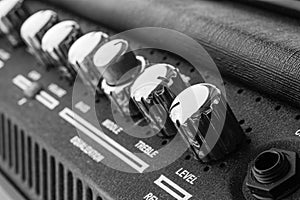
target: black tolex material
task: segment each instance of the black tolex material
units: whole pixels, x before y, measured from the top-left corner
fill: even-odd
[[[37,65],[33,57],[26,53],[24,48],[16,49],[10,49],[12,57],[0,71],[0,170],[30,199],[65,199],[94,200],[109,199],[124,200],[141,199],[150,192],[165,200],[174,198],[153,183],[162,173],[194,196],[190,199],[225,200],[254,200],[244,184],[248,163],[264,150],[275,148],[283,149],[300,153],[300,138],[294,134],[300,127],[300,115],[299,110],[271,99],[266,94],[253,91],[229,79],[225,79],[228,102],[249,139],[247,144],[243,145],[239,151],[230,155],[227,159],[208,165],[200,163],[189,156],[188,152],[171,165],[158,171],[144,174],[130,174],[114,170],[94,161],[77,148],[72,145],[69,140],[77,134],[76,130],[57,115],[66,106],[71,107],[71,96],[72,88],[64,81],[59,79],[57,71],[53,70],[47,72],[43,66]],[[68,95],[60,99],[61,103],[54,111],[50,111],[34,99],[22,106],[17,106],[17,101],[23,97],[22,91],[13,85],[11,79],[18,74],[26,75],[33,69],[39,72],[43,75],[41,82],[45,87],[52,81],[68,91]],[[154,62],[166,62],[178,67],[185,74],[191,76],[193,83],[199,82],[199,78],[191,66],[183,61],[164,52],[147,50],[139,52]],[[81,19],[77,16],[71,15],[64,10],[54,8],[60,15],[62,19],[71,19],[78,20],[85,32],[92,30],[98,30],[109,31],[103,27]],[[96,105],[99,118],[109,118],[111,113],[107,99],[102,97]],[[128,148],[132,148],[136,141],[125,134],[117,136],[104,128],[105,133]],[[198,178],[194,185],[188,183],[174,173],[182,167],[195,174]],[[27,2],[32,11],[52,7],[39,3]],[[168,141],[156,137],[152,142],[159,148]],[[0,47],[9,50],[8,44],[1,38]],[[287,199],[299,199],[300,191],[298,191]],[[202,75],[213,81],[213,75],[205,71]]]
[[[300,4],[298,0],[292,0],[280,1],[272,0],[274,1],[266,0],[236,0],[236,2],[240,2],[247,3],[250,5],[252,5],[264,8],[274,12],[280,13],[286,16],[290,16],[294,18],[299,18],[300,8]]]

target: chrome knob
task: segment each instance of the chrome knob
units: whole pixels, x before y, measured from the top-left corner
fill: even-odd
[[[13,46],[16,46],[22,43],[22,40],[19,33],[20,32],[20,28],[22,24],[29,15],[27,10],[23,3],[23,0],[4,0],[0,1],[0,29],[2,33],[4,33],[9,41]]]
[[[210,84],[203,83],[191,86],[180,93],[173,102],[170,109],[170,117],[175,124],[183,138],[190,147],[196,158],[204,162],[208,162],[214,160],[218,160],[237,149],[238,145],[241,144],[245,137],[243,131],[221,92],[218,88]]]
[[[68,52],[71,46],[78,38],[82,36],[82,32],[80,27],[78,23],[74,21],[70,20],[66,20],[58,23],[51,28],[47,31],[42,39],[42,50],[44,51],[47,58],[47,65],[50,66],[58,67],[66,78],[73,79],[76,73],[73,68],[69,66],[68,61]]]
[[[30,53],[36,56],[36,57],[41,63],[46,64],[47,64],[47,60],[42,49],[41,45],[42,39],[45,33],[56,24],[58,23],[58,14],[51,10],[42,10],[35,13],[28,18],[22,25],[20,32],[21,36],[23,40],[26,44]]]
[[[135,80],[131,88],[131,97],[133,101],[141,111],[146,119],[149,121],[151,126],[156,130],[161,132],[164,136],[171,136],[176,134],[176,130],[168,114],[169,109],[175,97],[183,90],[188,87],[187,83],[182,79],[182,76],[178,69],[168,64],[161,63],[157,64],[154,64],[146,68],[144,72]]]
[[[103,79],[101,86],[104,92],[116,106],[121,113],[125,116],[134,116],[141,115],[139,111],[135,106],[130,104],[130,87],[132,83],[135,79],[144,69],[147,63],[145,59],[140,56],[136,56],[131,50],[127,41],[122,39],[115,39],[106,43],[99,48],[95,53],[93,59],[94,64],[102,75]]]
[[[89,90],[91,94],[95,94],[95,92],[99,92],[100,87],[98,86],[101,78],[101,74],[94,64],[93,59],[93,52],[103,44],[108,41],[108,34],[101,32],[91,32],[86,34],[81,37],[76,41],[74,43],[70,48],[68,55],[68,59],[71,66],[77,73],[78,75]]]

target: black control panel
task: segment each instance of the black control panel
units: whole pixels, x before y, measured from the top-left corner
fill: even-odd
[[[0,166],[1,172],[28,199],[57,199],[96,200],[107,199],[167,200],[220,199],[225,200],[282,199],[299,199],[299,174],[300,114],[298,109],[270,98],[226,77],[220,80],[217,72],[195,67],[181,57],[170,52],[153,48],[135,49],[143,42],[134,38],[123,38],[114,31],[98,25],[54,6],[34,1],[2,0],[0,4],[0,28],[2,33],[0,41]]]

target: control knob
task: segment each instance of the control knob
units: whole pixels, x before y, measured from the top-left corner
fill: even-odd
[[[130,103],[130,88],[132,83],[140,73],[141,74],[146,66],[147,62],[142,56],[136,56],[131,50],[127,41],[122,39],[115,39],[106,43],[99,48],[95,53],[93,59],[94,64],[102,75],[103,79],[101,86],[104,92],[111,100],[118,109],[124,116],[128,116],[132,117],[140,115],[140,111],[135,105]]]
[[[204,162],[208,162],[214,160],[218,160],[224,158],[226,154],[230,153],[237,149],[238,145],[241,144],[245,137],[243,131],[221,92],[216,86],[206,83],[202,83],[191,86],[180,93],[173,102],[170,109],[170,117],[177,127],[180,134],[190,147],[196,158]]]
[[[75,77],[76,73],[74,69],[69,66],[68,59],[68,52],[71,46],[82,34],[81,28],[77,22],[71,20],[67,20],[58,23],[51,28],[47,31],[42,39],[42,49],[47,59],[47,65],[50,66],[58,67],[62,73],[67,79],[72,81]]]
[[[28,18],[22,25],[20,32],[21,36],[23,40],[26,44],[30,53],[34,55],[42,64],[47,64],[47,61],[41,47],[42,38],[47,31],[56,24],[58,23],[58,14],[51,10],[42,10],[35,13]]]
[[[77,40],[71,47],[69,51],[68,56],[69,62],[72,68],[76,71],[78,75],[91,93],[91,94],[95,94],[95,92],[100,93],[100,89],[99,84],[101,77],[101,73],[96,67],[93,62],[93,52],[103,44],[108,41],[108,34],[101,32],[91,32],[84,35]]]
[[[135,80],[131,88],[131,97],[133,101],[141,111],[144,117],[150,122],[149,125],[157,131],[161,131],[162,136],[172,136],[176,134],[176,129],[174,125],[169,117],[168,112],[171,105],[176,96],[182,91],[188,87],[188,83],[184,81],[181,74],[178,69],[168,64],[162,63],[154,64],[146,68],[144,72]]]
[[[29,14],[26,8],[23,3],[23,0],[1,0],[0,3],[0,32],[4,33],[9,41],[13,46],[16,46],[22,43],[22,40],[19,33],[20,32],[20,28],[22,24],[26,19],[29,15]]]

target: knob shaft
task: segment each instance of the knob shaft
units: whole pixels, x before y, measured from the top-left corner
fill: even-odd
[[[91,94],[95,94],[95,92],[100,93],[100,89],[98,86],[101,78],[101,74],[94,64],[93,59],[93,52],[101,46],[108,41],[108,34],[101,32],[91,32],[84,35],[77,40],[71,47],[69,51],[68,56],[69,62],[72,68],[76,71],[78,75],[89,90]]]
[[[188,87],[186,82],[184,82],[180,73],[178,69],[168,64],[161,63],[159,64],[155,64],[146,68],[144,72],[135,80],[131,88],[131,97],[133,101],[141,111],[146,119],[149,121],[151,126],[156,130],[161,132],[163,136],[172,136],[176,134],[176,129],[170,118],[169,119],[168,111],[175,97],[183,90]]]
[[[47,58],[47,65],[57,67],[61,70],[64,76],[71,80],[75,77],[76,72],[69,66],[68,61],[68,52],[71,46],[78,38],[82,36],[82,32],[80,27],[78,23],[74,21],[70,20],[66,20],[58,23],[51,28],[47,31],[42,39],[42,48]]]
[[[41,10],[30,16],[22,25],[20,32],[21,36],[23,40],[26,44],[30,53],[36,56],[37,59],[43,64],[47,64],[47,60],[45,56],[41,47],[41,45],[42,39],[45,33],[56,24],[58,23],[58,14],[51,10]]]
[[[219,89],[213,85],[204,83],[191,86],[179,94],[172,103],[170,110],[170,116],[172,120],[176,125],[183,138],[190,147],[196,158],[204,162],[208,162],[214,160],[218,160],[223,158],[228,154],[234,151],[240,143],[244,140],[245,136],[239,124],[232,111],[226,102],[224,97]]]
[[[1,32],[5,34],[10,43],[14,46],[16,46],[22,43],[22,40],[19,33],[20,32],[20,28],[22,24],[26,19],[29,15],[29,13],[23,3],[23,0],[1,0],[0,3],[0,28]]]

